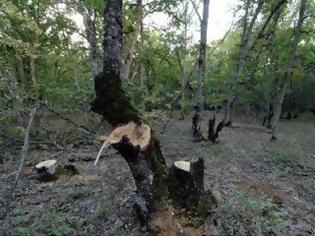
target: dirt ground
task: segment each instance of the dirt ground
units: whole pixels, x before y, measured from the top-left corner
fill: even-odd
[[[315,125],[309,120],[282,120],[280,124],[280,139],[276,142],[270,142],[270,133],[262,129],[256,129],[251,126],[243,126],[224,129],[219,138],[219,142],[215,144],[208,142],[194,143],[191,137],[191,116],[184,121],[170,120],[164,128],[165,122],[155,123],[155,132],[161,143],[163,153],[169,166],[175,160],[187,160],[195,158],[205,158],[205,188],[212,191],[218,203],[218,207],[210,214],[201,230],[206,235],[315,235]],[[63,121],[51,123],[46,120],[38,120],[31,136],[31,145],[21,181],[16,191],[16,199],[10,206],[10,212],[4,221],[0,221],[0,235],[143,235],[132,206],[132,199],[135,189],[132,177],[123,158],[112,149],[106,150],[97,166],[92,165],[101,143],[93,142],[93,138],[80,132],[73,132],[73,127],[63,128]],[[20,156],[21,141],[13,143],[0,150],[0,212],[8,205],[7,196],[14,179]],[[75,164],[81,174],[51,182],[40,182],[33,168],[39,161],[50,159],[52,157],[62,162]],[[194,235],[188,228],[177,235]],[[93,129],[95,123],[87,120]],[[105,133],[109,128],[101,130]],[[239,124],[243,120],[237,120]]]

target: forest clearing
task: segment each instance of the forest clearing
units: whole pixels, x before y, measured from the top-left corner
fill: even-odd
[[[220,0],[102,0],[74,1],[2,0],[0,6],[0,119],[0,236],[53,235],[149,235],[170,236],[281,235],[315,235],[315,2],[308,0]]]
[[[160,132],[164,123],[157,123],[155,129],[168,165],[177,160],[201,157],[205,159],[205,188],[214,191],[219,202],[214,214],[201,229],[207,235],[238,235],[259,234],[268,235],[272,232],[277,235],[314,235],[315,169],[315,127],[311,120],[305,121],[300,120],[281,122],[281,136],[287,137],[276,144],[270,142],[270,134],[262,131],[239,128],[225,129],[222,133],[222,138],[217,145],[205,142],[196,144],[189,135],[191,131],[191,120],[181,121],[176,120],[170,121],[165,132]],[[3,225],[10,235],[141,235],[141,228],[132,207],[131,199],[135,189],[132,177],[125,162],[115,150],[111,149],[104,152],[97,167],[93,164],[100,145],[80,145],[80,137],[85,135],[79,132],[74,138],[70,136],[63,142],[61,130],[68,127],[64,132],[71,132],[68,125],[55,118],[50,129],[59,129],[54,139],[43,136],[37,136],[42,141],[33,144],[24,172],[23,180],[16,194],[17,198],[14,208]],[[56,154],[54,158],[75,164],[81,174],[53,182],[40,183],[33,169],[35,163],[48,159]],[[18,164],[19,145],[3,156],[1,167],[1,197],[9,190]],[[195,235],[185,228],[185,235]],[[175,230],[179,235],[180,227]]]

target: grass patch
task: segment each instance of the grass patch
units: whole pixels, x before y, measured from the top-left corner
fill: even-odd
[[[71,199],[76,200],[86,198],[92,195],[93,193],[92,189],[91,189],[87,187],[83,187],[79,189],[77,189],[74,191],[70,193],[69,193],[68,197]]]
[[[69,205],[58,210],[48,209],[40,215],[40,217],[32,220],[27,212],[19,210],[14,212],[3,224],[0,228],[0,235],[13,235],[17,236],[40,235],[61,236],[78,234],[76,233],[80,232],[84,232],[88,228],[89,233],[93,231],[90,224],[88,227],[86,220],[80,216],[74,215],[69,209]]]
[[[282,171],[287,170],[297,175],[315,175],[315,168],[311,166],[307,166],[303,164],[299,161],[290,157],[285,153],[280,151],[275,152],[271,153],[271,158],[265,161],[269,166],[274,167]]]
[[[235,189],[231,193],[232,196],[226,201],[224,205],[219,208],[216,214],[215,222],[222,235],[285,235],[285,226],[282,214],[272,202],[272,200],[262,196],[256,197],[239,190]]]

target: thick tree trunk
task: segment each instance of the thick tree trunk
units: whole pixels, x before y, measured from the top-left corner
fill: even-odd
[[[204,80],[206,65],[206,57],[207,37],[208,20],[209,14],[209,6],[210,0],[204,0],[203,9],[203,17],[201,23],[201,31],[200,42],[199,51],[198,68],[197,73],[198,93],[198,105],[200,109],[201,116],[202,118],[202,113],[204,102],[203,88]]]
[[[287,68],[287,70],[282,78],[278,81],[277,88],[277,94],[274,101],[273,113],[272,132],[272,140],[277,140],[278,136],[278,125],[281,114],[282,106],[285,95],[287,85],[291,78],[293,73],[293,67],[295,66],[296,62],[296,57],[298,44],[300,40],[302,25],[305,18],[304,17],[306,6],[306,0],[301,0],[301,4],[300,8],[298,21],[295,30],[295,34],[292,43],[291,53],[289,62]]]
[[[167,170],[164,158],[162,154],[158,140],[154,136],[154,132],[149,126],[144,124],[137,111],[131,105],[122,88],[121,80],[122,56],[122,0],[105,0],[105,20],[106,24],[104,38],[104,66],[103,71],[99,75],[95,77],[95,85],[96,97],[92,104],[92,110],[97,113],[101,114],[111,125],[115,126],[119,125],[109,136],[104,138],[104,146],[113,145],[124,158],[128,164],[131,172],[134,178],[137,189],[134,201],[134,205],[140,220],[143,225],[148,225],[157,217],[161,217],[166,210],[168,200],[177,189],[172,189],[168,187],[170,183],[167,178]],[[203,172],[201,177],[199,173],[199,179],[203,179]],[[177,206],[176,201],[173,206]]]
[[[116,126],[119,124],[126,124],[133,121],[138,125],[143,124],[137,111],[132,107],[124,93],[122,87],[120,70],[122,66],[121,60],[122,46],[122,0],[111,0],[105,2],[105,19],[106,25],[104,39],[104,68],[102,73],[95,77],[95,83],[96,97],[92,105],[92,110],[97,113],[101,114],[111,125]],[[140,150],[140,148],[132,144],[127,136],[123,136],[120,142],[114,145],[114,146],[126,160],[134,177],[137,188],[137,196],[135,200],[135,207],[137,210],[139,218],[143,224],[147,224],[153,214],[168,195],[166,179],[166,170],[165,161],[160,150],[159,144],[152,132],[148,146],[145,150]]]

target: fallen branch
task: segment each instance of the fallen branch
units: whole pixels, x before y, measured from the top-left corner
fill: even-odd
[[[24,139],[24,143],[22,147],[21,154],[21,159],[20,164],[18,170],[16,174],[15,180],[12,187],[8,197],[8,202],[4,211],[1,215],[0,219],[5,219],[9,211],[10,207],[11,204],[14,199],[14,194],[15,192],[20,179],[21,173],[27,156],[29,145],[29,138],[30,132],[33,122],[37,109],[37,104],[31,111],[29,120],[25,134]]]
[[[151,130],[149,126],[144,124],[138,125],[134,122],[130,122],[126,125],[125,125],[118,127],[112,131],[108,137],[106,136],[101,136],[100,139],[104,141],[103,145],[101,147],[94,164],[95,165],[98,163],[99,159],[104,148],[106,148],[114,144],[116,144],[120,142],[125,135],[129,140],[132,145],[139,148],[141,151],[145,151],[146,149],[149,144],[151,135]]]

